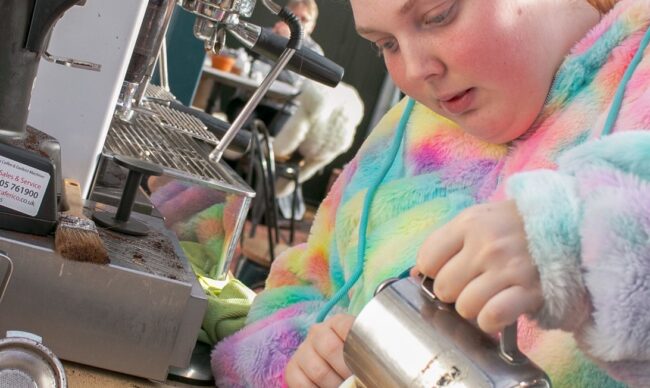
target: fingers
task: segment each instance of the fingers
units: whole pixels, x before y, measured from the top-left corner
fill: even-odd
[[[324,350],[328,351],[332,348],[328,346],[323,347],[319,341],[315,341],[313,347],[310,346],[305,349],[305,358],[306,362],[302,365],[303,371],[307,371],[307,375],[318,387],[337,387],[342,383],[344,379],[337,371],[332,364],[332,354],[327,354],[327,357],[320,353]],[[341,362],[343,362],[343,356],[342,351],[340,352]]]
[[[294,355],[288,364],[285,370],[285,381],[288,387],[292,388],[295,387],[317,388],[318,387],[315,383],[311,381],[307,375],[302,369]]]
[[[324,341],[325,337],[320,337],[324,340],[316,340],[315,345],[317,351],[329,364],[341,378],[345,379],[351,375],[351,372],[345,363],[343,355],[343,344],[351,328],[354,321],[354,317],[349,315],[340,314],[331,318],[331,328],[333,332],[338,338],[339,342],[335,343],[334,341]]]
[[[285,372],[285,381],[289,387],[337,387],[343,382],[343,378],[338,375],[332,368],[317,352],[314,348],[312,342],[306,340],[298,349],[287,365]]]
[[[351,315],[345,314],[338,314],[330,318],[331,329],[337,334],[341,341],[345,341],[350,330],[354,322],[355,317]]]
[[[466,258],[463,250],[442,266],[435,279],[433,289],[434,293],[441,301],[449,303],[455,302],[463,289],[475,278],[481,273],[471,268],[471,261]]]
[[[343,345],[354,320],[354,316],[339,314],[329,319],[323,323],[312,326],[305,340],[299,347],[287,366],[285,373],[285,380],[290,387],[312,386],[325,387],[338,387],[351,373],[344,361],[343,354]]]
[[[455,307],[458,313],[463,317],[471,320],[476,318],[481,310],[489,300],[502,291],[513,286],[509,272],[506,270],[502,271],[492,271],[482,274],[469,282],[460,293],[455,301]]]
[[[418,272],[433,278],[437,276],[438,272],[447,262],[447,261],[460,252],[463,246],[463,234],[459,232],[456,223],[456,219],[454,219],[431,234],[424,242],[418,251],[415,269],[416,273]]]
[[[433,291],[440,300],[448,303],[456,302],[456,308],[460,315],[468,319],[477,318],[480,327],[487,332],[497,332],[507,325],[513,322],[523,313],[533,313],[542,307],[543,301],[539,273],[530,254],[525,229],[515,203],[510,200],[469,207],[442,227],[432,233],[424,242],[418,251],[416,263],[410,275],[424,274],[435,279]]]
[[[477,318],[477,322],[480,328],[486,332],[491,333],[496,333],[502,330],[506,326],[515,322],[520,315],[539,309],[543,301],[542,297],[532,290],[524,288],[520,286],[512,286],[500,292],[490,299],[481,310]]]

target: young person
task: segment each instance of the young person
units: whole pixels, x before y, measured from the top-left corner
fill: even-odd
[[[650,48],[650,0],[350,0],[359,34],[379,47],[393,80],[409,96],[386,115],[342,174],[319,209],[308,244],[288,250],[274,263],[265,291],[256,298],[245,328],[216,346],[212,364],[219,386],[336,386],[351,374],[342,358],[343,342],[356,315],[369,300],[379,282],[410,269],[436,278],[434,291],[445,301],[455,302],[458,312],[491,334],[520,318],[519,340],[523,351],[549,374],[556,387],[650,386],[650,127]]]

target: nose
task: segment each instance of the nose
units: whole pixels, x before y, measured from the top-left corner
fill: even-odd
[[[411,38],[401,45],[406,76],[410,81],[424,81],[433,78],[437,78],[445,73],[446,69],[445,65],[439,55],[439,50],[435,47],[433,42],[429,39],[417,39]]]

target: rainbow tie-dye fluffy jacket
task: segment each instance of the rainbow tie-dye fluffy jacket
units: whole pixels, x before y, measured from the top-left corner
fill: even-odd
[[[650,49],[645,49],[645,55],[629,83],[613,135],[599,139],[616,89],[650,24],[650,0],[623,0],[574,48],[559,70],[542,113],[525,137],[508,145],[488,145],[466,134],[449,121],[417,104],[410,117],[399,153],[375,197],[369,215],[363,275],[334,312],[358,313],[371,298],[378,283],[412,266],[417,249],[428,234],[468,206],[482,202],[514,198],[525,222],[530,251],[539,269],[545,301],[542,311],[520,323],[519,342],[524,352],[549,373],[556,387],[596,387],[623,386],[616,379],[634,386],[650,387],[650,131]],[[364,196],[383,166],[405,103],[401,103],[386,115],[344,171],[320,207],[308,242],[287,251],[274,263],[265,290],[255,300],[244,329],[220,342],[213,352],[212,364],[218,387],[270,387],[283,385],[283,369],[327,299],[342,286],[357,264],[358,227]]]

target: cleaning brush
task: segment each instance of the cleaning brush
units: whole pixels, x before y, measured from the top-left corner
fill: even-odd
[[[109,263],[109,259],[108,254],[100,237],[95,224],[93,221],[84,216],[83,211],[83,202],[79,183],[72,179],[64,179],[64,196],[69,209],[60,215],[55,234],[55,250],[63,257],[70,260],[83,261],[101,264],[105,264]]]

